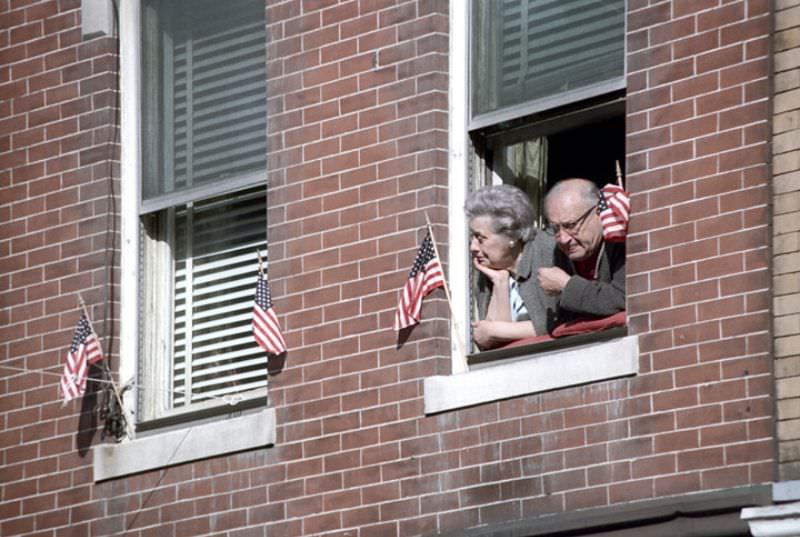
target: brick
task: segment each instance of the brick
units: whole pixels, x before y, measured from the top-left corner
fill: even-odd
[[[770,7],[757,2],[720,5],[685,1],[652,5],[634,0],[628,7],[628,181],[634,204],[628,259],[629,331],[640,337],[640,373],[634,377],[533,395],[425,417],[421,378],[448,372],[447,306],[439,295],[425,300],[425,322],[399,342],[387,328],[417,243],[425,206],[446,235],[448,114],[447,6],[439,2],[412,2],[295,0],[269,6],[269,148],[271,282],[293,352],[270,381],[270,403],[279,414],[276,447],[172,467],[151,498],[158,471],[91,485],[91,470],[71,450],[80,404],[66,417],[54,399],[55,387],[40,376],[14,384],[4,378],[3,416],[6,471],[36,474],[30,484],[18,473],[13,482],[26,496],[3,504],[12,521],[25,516],[20,534],[63,526],[65,514],[80,533],[115,533],[139,510],[133,530],[144,536],[220,533],[235,535],[398,535],[464,531],[473,526],[618,502],[701,490],[734,482],[725,467],[731,465],[750,483],[771,479],[773,459],[770,355],[776,354],[781,433],[793,438],[798,417],[790,413],[800,367],[791,351],[798,333],[793,304],[797,233],[792,219],[799,150],[791,133],[798,120],[791,75],[777,73],[776,165],[767,173],[770,59],[763,54]],[[1,257],[12,270],[0,278],[0,297],[14,304],[4,312],[0,355],[52,369],[73,322],[75,293],[102,301],[107,200],[108,146],[115,114],[113,39],[80,40],[78,1],[34,3],[1,15],[6,22],[22,12],[41,13],[43,34],[5,51],[13,65],[0,72],[0,90],[16,101],[0,104],[1,124],[0,151],[15,164],[0,176]],[[786,465],[800,458],[789,439],[779,447]],[[22,16],[0,40],[33,21]],[[713,448],[708,460],[680,456]],[[39,452],[33,461],[27,441],[36,438]],[[769,220],[779,238],[767,237]],[[793,65],[788,53],[776,65]],[[25,87],[12,78],[28,74]],[[25,48],[36,56],[17,57]]]
[[[670,18],[670,11],[669,6],[660,5],[636,12],[635,16],[633,15],[629,16],[628,21],[628,26],[630,30],[634,30],[651,26],[668,21]]]
[[[655,491],[659,496],[666,495],[672,495],[700,490],[700,476],[698,471],[694,473],[682,474],[655,479]]]
[[[726,6],[716,8],[698,15],[698,29],[700,30],[722,26],[737,22],[744,17],[744,4],[733,4]]]
[[[714,30],[699,33],[676,42],[672,46],[673,58],[682,58],[688,56],[695,56],[707,51],[715,49],[719,47],[719,31],[715,28]]]
[[[652,47],[637,53],[630,54],[628,58],[628,65],[631,72],[641,71],[651,65],[663,64],[669,62],[671,58],[670,46],[663,45],[661,46]],[[629,41],[636,39],[641,35],[646,45],[646,32],[640,32],[629,36]],[[635,106],[631,110],[638,110],[642,108]]]
[[[732,467],[721,469],[709,470],[702,472],[702,480],[705,485],[716,488],[737,486],[743,482],[743,478],[742,473],[745,468],[739,467]]]

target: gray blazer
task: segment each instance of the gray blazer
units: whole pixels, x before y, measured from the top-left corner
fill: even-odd
[[[517,279],[519,286],[519,291],[537,335],[543,335],[548,333],[556,326],[557,297],[547,295],[538,283],[538,268],[554,266],[555,243],[551,236],[541,231],[536,231],[534,238],[526,242],[518,265]],[[479,319],[485,318],[492,292],[492,283],[483,273],[478,273],[477,290],[477,300]]]
[[[560,267],[572,276],[560,296],[559,305],[561,309],[559,322],[567,321],[573,318],[589,315],[602,317],[612,315],[625,309],[625,260],[626,254],[625,243],[610,243],[606,242],[599,262],[598,273],[593,281],[575,275],[574,266],[567,257],[560,251],[556,251],[556,266]]]

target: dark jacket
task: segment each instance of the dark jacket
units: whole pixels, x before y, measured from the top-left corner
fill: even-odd
[[[547,296],[538,282],[538,268],[553,266],[554,262],[555,243],[551,236],[542,232],[536,232],[534,238],[526,242],[518,265],[516,278],[518,282],[520,295],[524,302],[537,335],[543,335],[549,333],[555,326],[557,306],[557,297]],[[492,282],[481,273],[478,273],[477,290],[477,300],[479,319],[485,319],[492,292]]]
[[[600,260],[595,280],[591,281],[576,275],[574,265],[559,249],[556,253],[556,265],[572,276],[563,290],[559,299],[559,323],[567,321],[577,317],[584,317],[588,315],[602,317],[609,316],[625,309],[625,260],[626,252],[624,243],[610,243],[606,242]]]

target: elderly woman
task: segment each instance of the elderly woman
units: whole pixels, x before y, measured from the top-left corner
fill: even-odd
[[[518,188],[508,185],[494,185],[479,189],[469,196],[464,207],[470,230],[470,251],[475,269],[479,272],[477,297],[479,320],[472,323],[474,341],[481,350],[494,348],[516,340],[547,334],[555,318],[556,299],[545,293],[538,281],[537,268],[553,266],[555,245],[552,237],[535,229],[533,211],[527,195]]]

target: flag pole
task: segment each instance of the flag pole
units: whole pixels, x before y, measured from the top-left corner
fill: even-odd
[[[621,169],[620,165],[619,160],[615,160],[616,168],[616,173],[618,185],[624,190],[624,186],[623,181]]]
[[[105,368],[108,373],[108,378],[111,383],[115,398],[125,419],[126,428],[129,438],[133,440],[133,433],[128,415],[122,401],[118,386],[114,380],[113,376],[110,371],[107,364],[105,364]],[[89,316],[87,307],[80,293],[78,293],[79,302],[82,312],[88,323],[91,331],[95,334],[99,346],[101,346],[101,354],[105,355],[103,352],[99,337],[97,335],[93,327],[90,315]]]
[[[260,249],[257,249],[258,265],[260,275],[261,274],[263,274],[263,264],[262,257],[260,251]]]
[[[456,344],[464,366],[464,371],[468,371],[468,366],[466,356],[466,348],[461,336],[462,336],[458,326],[457,319],[453,306],[446,277],[443,277],[443,286],[451,315],[456,331]],[[437,243],[427,211],[425,211],[426,226],[431,236],[431,239],[436,257],[441,262],[441,258],[438,251]]]

